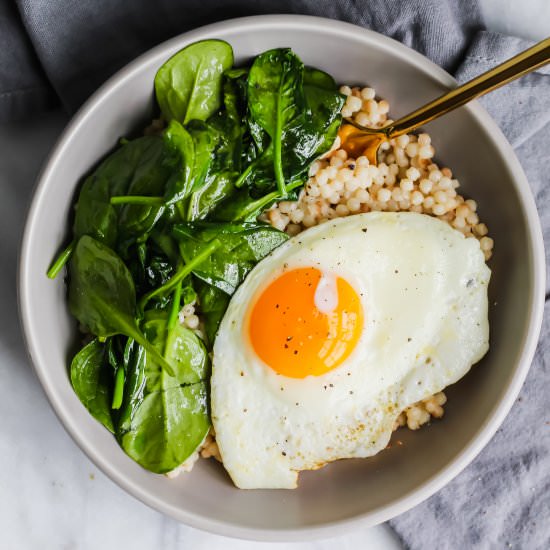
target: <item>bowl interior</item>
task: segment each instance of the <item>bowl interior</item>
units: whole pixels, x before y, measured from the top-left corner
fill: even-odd
[[[110,434],[90,417],[73,392],[67,376],[67,364],[77,336],[74,322],[67,313],[64,280],[49,281],[44,275],[48,265],[67,236],[73,198],[82,176],[123,136],[140,130],[151,117],[153,101],[152,86],[155,71],[166,58],[188,43],[207,37],[223,38],[232,44],[238,64],[271,47],[291,46],[306,63],[324,69],[342,83],[370,84],[390,103],[394,119],[451,87],[452,79],[428,61],[391,40],[345,24],[311,18],[270,17],[250,19],[214,25],[170,41],[133,63],[92,99],[67,130],[44,173],[29,216],[21,267],[21,305],[24,327],[32,359],[50,399],[65,426],[90,457],[118,483],[149,504],[189,524],[222,533],[255,538],[304,537],[331,524],[362,517],[371,524],[387,519],[426,497],[464,465],[459,459],[473,449],[482,431],[487,430],[512,383],[518,376],[518,366],[532,323],[536,247],[526,211],[531,207],[526,183],[501,136],[491,137],[492,124],[479,106],[465,107],[427,126],[435,145],[439,162],[452,168],[462,185],[462,192],[478,201],[481,218],[487,223],[497,245],[490,265],[493,271],[490,287],[491,351],[463,380],[449,389],[445,420],[413,434],[402,429],[396,437],[403,441],[371,459],[342,461],[315,472],[303,473],[298,491],[243,491],[235,489],[221,466],[211,461],[201,461],[191,473],[172,480],[146,472],[125,455]]]

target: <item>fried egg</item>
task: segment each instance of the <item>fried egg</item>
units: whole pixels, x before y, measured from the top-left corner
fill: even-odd
[[[234,294],[218,331],[214,347],[211,393],[212,419],[223,464],[238,488],[296,488],[300,471],[314,469],[337,459],[372,456],[387,446],[396,417],[403,409],[459,380],[487,352],[489,337],[487,291],[490,275],[477,239],[467,237],[434,217],[409,212],[393,213],[371,212],[330,221],[296,235],[260,262]]]

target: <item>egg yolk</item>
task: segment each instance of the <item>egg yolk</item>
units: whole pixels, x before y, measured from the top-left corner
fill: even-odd
[[[255,302],[249,316],[248,327],[250,341],[255,352],[263,362],[276,372],[287,377],[303,378],[309,375],[319,376],[339,366],[355,348],[363,327],[363,313],[360,299],[353,287],[344,279],[335,275],[326,275],[316,268],[307,267],[290,270],[282,274],[263,290]]]

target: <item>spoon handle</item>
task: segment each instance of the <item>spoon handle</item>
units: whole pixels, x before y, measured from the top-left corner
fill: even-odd
[[[446,93],[393,123],[388,129],[387,133],[388,137],[395,137],[410,132],[418,127],[455,109],[480,96],[485,94],[550,62],[550,37],[549,37],[523,52],[456,88]]]

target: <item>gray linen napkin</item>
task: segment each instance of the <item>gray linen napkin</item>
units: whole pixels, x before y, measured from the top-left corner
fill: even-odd
[[[272,0],[257,2],[250,0],[187,0],[132,1],[99,0],[76,3],[66,0],[45,1],[15,0],[30,40],[16,32],[22,28],[7,0],[0,0],[0,63],[0,121],[31,113],[46,106],[53,89],[67,109],[73,110],[107,77],[135,56],[164,39],[200,25],[231,17],[264,13],[303,13],[345,20],[382,32],[414,48],[456,75],[459,80],[467,80],[529,45],[524,41],[484,31],[476,0]],[[537,355],[521,396],[501,429],[472,465],[435,496],[390,523],[410,549],[501,548],[541,549],[550,547],[550,417],[548,412],[550,384],[546,357],[550,357],[550,321],[547,314]],[[550,243],[550,210],[544,208],[550,199],[550,75],[548,69],[541,70],[490,95],[483,102],[514,146],[530,181],[541,215],[545,237]],[[13,55],[23,62],[13,64]]]

